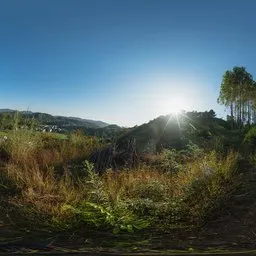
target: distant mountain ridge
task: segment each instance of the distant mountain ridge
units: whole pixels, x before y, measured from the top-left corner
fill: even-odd
[[[0,113],[14,112],[17,112],[15,110],[9,109],[0,109]]]
[[[0,114],[8,113],[13,114],[17,112],[21,113],[22,116],[29,118],[35,118],[40,124],[51,125],[57,125],[63,127],[72,127],[72,126],[76,127],[97,128],[103,128],[109,126],[109,124],[105,122],[97,120],[84,119],[82,118],[76,117],[56,116],[51,115],[47,113],[36,112],[28,111],[19,111],[11,109],[0,109]]]

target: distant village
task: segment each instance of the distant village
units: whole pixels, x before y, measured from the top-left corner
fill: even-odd
[[[61,133],[65,131],[65,130],[61,128],[56,125],[39,125],[36,129],[37,131],[46,132],[50,132]]]
[[[62,133],[66,131],[65,129],[61,128],[56,125],[38,125],[34,130],[41,132],[47,132]],[[25,125],[23,125],[18,128],[15,129],[21,129],[26,130],[24,129],[29,129],[29,126]]]

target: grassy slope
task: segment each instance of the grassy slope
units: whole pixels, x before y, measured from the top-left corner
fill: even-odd
[[[42,230],[36,230],[30,222],[29,229],[21,225],[17,225],[18,217],[14,211],[9,207],[9,215],[6,215],[6,210],[9,206],[7,195],[1,192],[0,231],[0,247],[5,248],[7,250],[15,244],[20,248],[22,244],[26,244],[28,248],[31,247],[31,241],[35,248],[39,248],[38,241],[41,247],[50,250],[47,245],[56,246],[61,245],[62,249],[73,247],[84,247],[84,241],[86,241],[86,247],[93,248],[102,246],[106,251],[108,247],[114,247],[118,250],[137,248],[135,250],[153,249],[153,250],[174,248],[178,249],[199,248],[207,249],[207,247],[228,249],[233,248],[254,248],[255,232],[254,220],[256,216],[255,197],[256,199],[256,189],[254,185],[256,180],[254,167],[245,161],[241,161],[239,169],[243,175],[241,178],[243,186],[232,194],[227,208],[220,212],[218,219],[209,221],[203,228],[197,229],[182,229],[182,232],[178,230],[172,229],[168,233],[165,229],[165,234],[157,232],[157,230],[150,230],[148,233],[142,232],[130,235],[121,235],[117,236],[107,232],[103,232],[91,231],[87,229],[77,232],[71,236],[70,233],[65,234],[54,231],[54,234],[50,229]],[[78,151],[69,150],[73,148],[81,148],[80,139],[76,137],[70,139],[66,153],[63,151],[65,158],[71,156],[70,153],[75,154],[72,156],[80,156]],[[118,189],[119,182],[115,183],[111,181],[120,181],[119,176],[113,179],[109,179],[109,185],[111,185],[111,191],[115,194]],[[127,179],[123,179],[123,185],[127,186],[132,186],[137,177],[135,172],[134,177],[128,174]],[[51,134],[44,134],[49,140],[50,144],[64,138],[58,138]],[[139,174],[141,178],[146,177],[143,183],[147,182],[147,172]],[[51,193],[59,193],[59,190],[45,190]],[[152,180],[157,179],[161,180],[159,176],[152,175]],[[33,150],[26,155],[26,157],[37,152]],[[67,197],[71,190],[64,193]],[[12,152],[19,154],[24,151]],[[48,161],[54,160],[49,157]],[[134,193],[138,192],[135,187]],[[52,187],[56,186],[53,182]],[[27,159],[21,158],[22,161]],[[21,204],[25,202],[20,201]],[[58,159],[64,159],[63,157]]]

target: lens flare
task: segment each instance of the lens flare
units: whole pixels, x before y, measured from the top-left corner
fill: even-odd
[[[167,102],[163,104],[163,111],[168,114],[179,115],[185,107],[185,103],[184,103],[183,99],[179,98],[174,98],[167,101]]]

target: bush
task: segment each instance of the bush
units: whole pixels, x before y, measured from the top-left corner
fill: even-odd
[[[252,146],[256,145],[256,127],[251,127],[248,132],[247,132],[245,136],[244,141],[245,142]]]
[[[161,224],[174,226],[182,224],[200,225],[207,219],[211,218],[216,211],[228,200],[231,194],[238,184],[235,178],[236,164],[239,157],[237,153],[231,152],[225,157],[219,155],[214,151],[192,161],[193,162],[184,163],[181,170],[177,172],[166,172],[156,171],[142,167],[142,169],[122,171],[123,172],[109,172],[104,175],[104,186],[115,203],[117,199],[125,202],[130,210],[139,218],[143,218],[156,225]]]
[[[163,161],[161,166],[165,171],[176,172],[180,171],[182,168],[182,166],[178,161],[179,154],[177,150],[173,149],[164,149],[163,153]]]
[[[87,196],[87,200],[82,201],[75,205],[64,205],[62,210],[72,212],[80,222],[82,221],[87,225],[91,225],[97,228],[106,229],[112,229],[115,234],[121,231],[125,231],[132,232],[137,229],[141,229],[148,226],[148,222],[139,218],[129,210],[125,201],[119,200],[114,201],[116,202],[111,201],[104,187],[101,179],[98,174],[94,171],[92,164],[87,161],[83,162],[88,175],[87,183],[89,187],[89,191]]]

